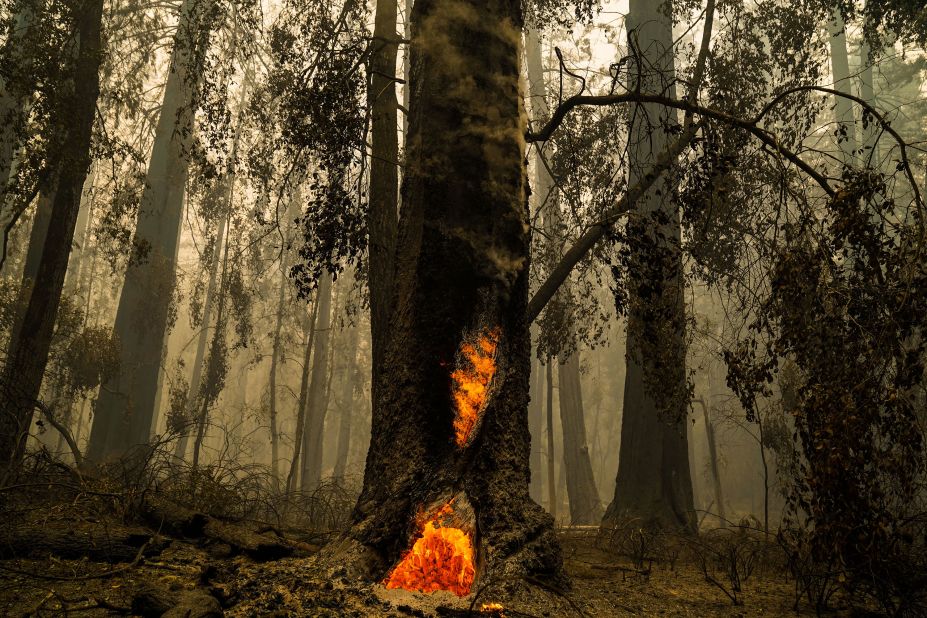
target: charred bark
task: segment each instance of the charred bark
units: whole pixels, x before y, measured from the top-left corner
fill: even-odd
[[[362,493],[354,512],[354,525],[344,540],[328,548],[322,558],[347,567],[355,574],[379,580],[409,547],[417,532],[417,516],[437,499],[462,494],[473,510],[480,576],[530,574],[560,576],[561,558],[550,517],[528,496],[530,442],[527,421],[530,368],[530,344],[526,319],[529,240],[522,115],[519,88],[520,3],[516,0],[417,0],[413,9],[408,143],[390,328],[376,334],[384,339],[384,362],[375,365],[373,379],[380,394],[374,401],[371,442]],[[456,436],[452,373],[459,362],[462,345],[484,332],[498,333],[494,376],[472,432],[459,447]]]
[[[619,464],[614,499],[606,511],[605,524],[626,517],[640,520],[641,525],[695,530],[695,519],[686,424],[688,401],[685,368],[685,326],[679,210],[673,199],[674,185],[665,176],[633,204],[627,235],[631,250],[631,275],[628,282],[627,370],[625,382]],[[638,58],[631,74],[637,88],[671,94],[674,87],[674,56],[671,18],[657,5],[645,0],[631,0],[628,22],[629,35]],[[644,105],[634,114],[629,131],[630,187],[644,178],[673,139],[674,113],[655,105]]]
[[[10,344],[8,357],[0,382],[0,459],[14,468],[21,462],[26,437],[45,369],[58,310],[79,210],[83,185],[89,171],[92,130],[99,89],[99,70],[101,59],[101,42],[102,0],[87,0],[76,13],[75,28],[77,51],[69,80],[62,84],[49,140],[57,148],[48,164],[50,175],[56,179],[52,213],[36,277],[35,288],[27,305],[20,332]]]

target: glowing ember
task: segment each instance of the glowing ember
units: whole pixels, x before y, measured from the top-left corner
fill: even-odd
[[[505,607],[501,604],[496,602],[492,602],[490,603],[483,603],[480,608],[481,613],[487,613],[494,614],[500,617],[500,618],[504,617],[503,611]]]
[[[438,510],[434,517],[425,523],[421,535],[386,580],[385,584],[388,589],[402,588],[408,590],[429,593],[441,590],[447,590],[461,597],[469,594],[474,578],[475,572],[471,537],[459,528],[442,526],[440,520],[453,513],[450,501]]]
[[[466,444],[477,421],[479,412],[485,402],[489,385],[496,371],[495,353],[498,345],[499,329],[495,328],[486,332],[480,336],[476,344],[464,343],[461,347],[461,354],[467,366],[459,368],[451,374],[454,385],[454,397],[456,405],[456,413],[454,424],[457,446],[462,447]]]

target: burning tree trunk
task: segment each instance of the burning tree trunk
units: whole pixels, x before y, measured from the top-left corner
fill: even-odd
[[[383,580],[403,579],[405,588],[430,589],[433,585],[413,545],[423,538],[446,560],[428,567],[444,571],[437,588],[468,593],[469,569],[479,568],[476,578],[529,573],[560,575],[561,558],[550,517],[528,497],[529,438],[527,420],[530,344],[526,317],[529,245],[522,114],[519,87],[520,4],[518,0],[416,0],[413,11],[409,134],[390,326],[384,337],[384,363],[375,365],[374,379],[380,394],[374,402],[371,442],[362,492],[354,513],[354,525],[341,542],[328,547],[322,557],[330,564],[347,565],[354,575]],[[447,516],[466,537],[465,542],[428,535]],[[420,569],[410,579],[401,574]]]

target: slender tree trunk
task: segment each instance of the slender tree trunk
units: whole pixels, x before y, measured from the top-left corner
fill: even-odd
[[[685,325],[679,213],[671,198],[675,187],[662,178],[633,207],[627,235],[632,248],[632,277],[628,284],[627,366],[619,463],[614,499],[606,511],[605,524],[627,517],[640,520],[641,525],[675,528],[694,531],[696,524],[687,439],[688,392],[685,369]],[[631,0],[627,25],[632,46],[641,57],[631,75],[640,83],[633,85],[647,91],[665,91],[673,97],[674,57],[671,19],[659,5],[645,0]],[[675,123],[674,113],[650,104],[633,111],[629,137],[630,186],[637,184],[673,139],[666,125]]]
[[[544,376],[541,365],[536,355],[532,354],[531,363],[531,375],[529,413],[529,430],[531,442],[530,465],[531,478],[529,488],[529,493],[534,501],[540,504],[542,500],[543,487],[542,482],[542,456],[543,450],[542,446],[543,426],[543,392],[542,392]]]
[[[850,78],[849,62],[845,32],[845,25],[840,10],[836,8],[833,12],[833,21],[829,24],[830,32],[830,46],[831,66],[835,89],[846,94],[852,94],[852,82]],[[835,119],[838,129],[842,134],[838,139],[844,165],[851,165],[855,160],[857,148],[856,127],[852,102],[847,98],[837,96],[834,103]]]
[[[220,219],[217,231],[214,251],[210,265],[209,279],[204,300],[202,317],[192,371],[192,375],[187,397],[187,408],[184,413],[182,433],[175,446],[174,457],[180,460],[185,460],[189,445],[190,429],[197,427],[193,421],[201,395],[202,385],[203,368],[212,320],[213,306],[216,299],[216,288],[223,252],[227,252],[225,241],[228,216],[224,215]]]
[[[557,520],[558,507],[557,494],[557,480],[555,472],[555,462],[554,417],[553,359],[548,355],[546,366],[546,418],[547,440],[547,470],[548,510],[555,523]]]
[[[586,436],[585,422],[580,377],[580,370],[577,350],[558,363],[561,424],[563,428],[563,464],[566,468],[567,490],[570,504],[571,524],[584,525],[598,523],[602,516],[602,509],[595,483]],[[562,240],[557,240],[561,233],[559,205],[553,179],[541,154],[544,144],[538,143],[535,150],[535,183],[538,207],[543,207],[546,228],[555,245],[552,257],[555,264],[559,260],[562,250]],[[536,27],[530,26],[526,35],[526,54],[532,105],[533,120],[540,126],[549,118],[540,42]],[[550,306],[549,310],[570,311],[572,302],[571,287],[567,280],[558,294],[559,302]],[[573,333],[569,332],[564,336],[573,339]]]
[[[374,364],[374,397],[371,441],[362,493],[355,508],[354,525],[341,542],[328,546],[321,559],[347,567],[349,573],[379,580],[405,553],[419,526],[418,515],[435,502],[458,494],[455,509],[471,504],[482,576],[525,574],[560,575],[561,559],[551,520],[528,496],[530,444],[527,423],[530,347],[526,309],[530,246],[519,86],[520,1],[516,0],[417,0],[413,9],[408,143],[391,317],[387,330],[373,330],[383,343],[383,362]],[[494,371],[472,427],[461,434],[452,374],[474,368],[464,359],[465,343],[493,351]]]
[[[210,348],[208,367],[206,372],[207,380],[202,386],[198,403],[200,408],[196,423],[196,436],[193,447],[192,466],[194,471],[198,466],[202,446],[206,432],[209,408],[215,403],[222,386],[217,383],[218,377],[218,367],[226,361],[224,357],[227,353],[224,343],[225,337],[225,309],[228,293],[228,274],[229,240],[227,235],[224,242],[225,248],[223,253],[220,285],[216,315],[216,323]],[[228,234],[229,219],[231,215],[231,197],[233,193],[234,175],[229,180],[229,208],[225,215],[226,220],[222,230]]]
[[[297,406],[297,413],[294,442],[294,451],[286,482],[286,493],[291,493],[295,487],[296,477],[299,466],[305,428],[305,423],[308,395],[311,356],[313,348],[319,304],[318,299],[313,302],[313,307],[311,313],[306,321],[306,339],[302,367],[302,374],[300,390]]]
[[[324,273],[318,284],[318,311],[316,320],[312,367],[308,390],[306,423],[303,434],[303,443],[301,479],[301,491],[308,492],[317,488],[321,480],[322,456],[322,448],[326,410],[325,400],[329,361],[329,351],[331,338],[332,280],[330,275]]]
[[[357,389],[358,369],[357,364],[358,330],[356,326],[350,326],[343,350],[345,361],[340,399],[337,404],[340,412],[336,454],[333,474],[335,478],[343,478],[347,467],[347,462],[351,439],[352,419],[354,412],[354,394]]]
[[[99,90],[99,71],[101,59],[101,42],[102,0],[84,0],[76,14],[75,32],[76,56],[70,78],[59,85],[59,99],[54,111],[50,141],[56,146],[49,167],[56,179],[52,215],[36,279],[35,291],[30,297],[20,333],[9,347],[10,352],[0,382],[0,461],[11,469],[17,467],[21,461],[34,405],[41,385],[58,310],[79,209],[83,185],[89,170],[92,128]]]
[[[720,476],[720,469],[717,451],[715,428],[711,418],[711,406],[703,400],[698,400],[703,410],[703,418],[705,427],[708,450],[710,470],[711,469],[715,509],[720,527],[725,529],[727,522],[724,504],[723,489]],[[711,395],[709,395],[709,401],[711,401]],[[710,385],[709,387],[709,393],[711,393]]]
[[[87,458],[97,461],[109,456],[118,456],[136,445],[147,444],[153,417],[161,363],[176,275],[176,254],[181,228],[184,192],[188,170],[187,154],[191,143],[195,105],[211,28],[217,27],[211,1],[185,0],[180,10],[180,19],[172,53],[172,58],[145,186],[139,210],[134,239],[139,255],[133,257],[127,269],[115,321],[115,331],[120,343],[120,372],[100,391]]]

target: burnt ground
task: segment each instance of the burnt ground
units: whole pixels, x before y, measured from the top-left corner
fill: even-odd
[[[501,603],[504,616],[793,616],[796,586],[779,546],[760,532],[746,528],[706,531],[697,538],[645,532],[631,523],[621,529],[604,532],[594,528],[560,530],[570,587],[564,590],[540,581],[481,581],[478,576],[474,594],[461,600],[449,593],[426,595],[348,581],[340,568],[321,570],[312,559],[325,537],[298,527],[285,528],[234,516],[234,509],[211,515],[198,508],[198,499],[178,500],[178,489],[146,485],[132,489],[62,474],[0,488],[0,616],[158,616],[193,618],[211,616],[500,616],[484,604]],[[803,598],[797,614],[815,614]],[[243,501],[225,496],[225,502],[240,509]],[[841,616],[839,596],[830,602]]]
[[[343,578],[337,571],[322,574],[314,567],[310,551],[305,555],[262,561],[240,554],[235,556],[227,543],[171,539],[156,553],[124,563],[54,556],[26,559],[8,558],[0,562],[0,614],[7,616],[206,616],[466,616],[473,605],[473,615],[493,615],[479,611],[485,603],[502,603],[506,616],[794,616],[794,584],[777,564],[759,564],[742,585],[734,605],[729,581],[709,581],[696,558],[681,555],[674,561],[648,561],[642,570],[636,558],[616,556],[589,531],[564,531],[562,535],[571,589],[553,589],[537,583],[512,585],[502,582],[480,590],[479,598],[459,600],[449,594],[428,595],[386,590],[379,586],[359,586]],[[725,577],[717,571],[711,577]]]

